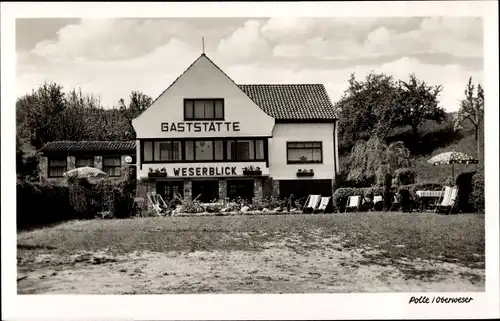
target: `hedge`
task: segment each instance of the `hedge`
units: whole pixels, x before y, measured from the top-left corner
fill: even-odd
[[[479,171],[473,175],[472,180],[472,192],[471,194],[470,201],[476,210],[476,211],[480,212],[484,212],[485,208],[485,200],[484,181],[485,183],[484,177],[484,173],[483,171]]]
[[[16,188],[17,193],[16,197],[17,205],[17,211],[16,216],[18,229],[23,229],[41,226],[58,222],[77,218],[77,214],[70,205],[69,198],[69,189],[64,186],[57,186],[26,182],[18,182]]]

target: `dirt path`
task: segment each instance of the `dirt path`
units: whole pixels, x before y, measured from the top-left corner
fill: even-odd
[[[332,240],[324,239],[325,249],[296,250],[293,240],[284,239],[279,243],[265,244],[263,251],[208,251],[157,253],[150,252],[136,253],[120,256],[111,256],[105,253],[81,253],[70,256],[61,256],[49,253],[45,254],[29,251],[19,254],[18,277],[28,276],[18,282],[18,294],[50,293],[81,294],[152,294],[197,293],[313,293],[378,292],[445,292],[484,291],[484,269],[466,267],[456,264],[425,260],[401,260],[389,262],[372,259],[381,253],[374,250],[346,248]]]

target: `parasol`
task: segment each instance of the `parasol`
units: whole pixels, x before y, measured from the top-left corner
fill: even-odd
[[[443,153],[437,155],[428,160],[428,163],[435,165],[439,165],[452,164],[452,181],[454,181],[454,164],[473,164],[478,163],[478,160],[471,156],[461,152],[452,151]]]
[[[63,174],[65,177],[76,176],[80,178],[84,178],[101,179],[109,177],[106,173],[101,170],[98,169],[93,167],[85,166],[86,167],[81,167],[73,169],[68,171]]]

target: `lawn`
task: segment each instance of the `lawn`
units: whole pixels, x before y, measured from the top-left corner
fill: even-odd
[[[484,216],[473,214],[454,215],[383,213],[352,213],[345,214],[185,217],[149,218],[118,220],[73,221],[52,227],[19,233],[17,239],[18,255],[19,293],[116,293],[224,293],[365,292],[428,291],[484,291]]]

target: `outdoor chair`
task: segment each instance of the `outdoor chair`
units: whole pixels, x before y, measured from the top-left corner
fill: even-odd
[[[313,213],[317,208],[319,204],[321,197],[320,195],[309,195],[307,199],[306,200],[304,207],[302,209],[302,213],[304,213],[310,209],[311,209]]]
[[[364,211],[364,210],[368,211],[372,209],[374,204],[372,198],[368,197],[363,197],[362,199],[362,203],[360,207],[360,209]]]
[[[373,205],[372,210],[375,211],[381,211],[383,208],[383,199],[382,195],[375,195],[373,199]]]
[[[153,208],[158,216],[164,216],[166,211],[168,207],[165,202],[161,196],[161,195],[154,193],[148,193],[148,198],[151,203]]]
[[[321,211],[321,212],[325,213],[326,210],[328,205],[329,205],[331,198],[332,197],[321,197],[319,204],[318,208],[317,206],[317,211]],[[313,209],[313,213],[315,212]]]
[[[349,196],[347,202],[345,209],[345,213],[346,212],[350,209],[355,209],[356,212],[359,211],[361,200],[361,196],[357,195],[358,196]]]
[[[455,207],[456,203],[456,199],[458,194],[458,189],[457,187],[453,187],[445,186],[443,196],[440,202],[436,205],[435,212],[437,213],[443,210],[447,210],[449,209],[446,214],[451,214],[451,213]]]

